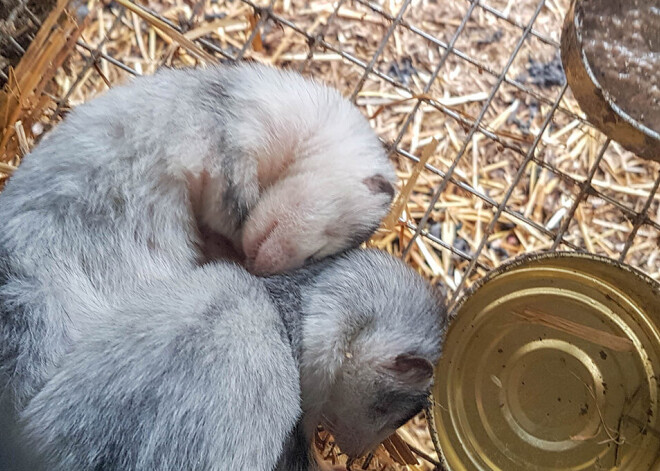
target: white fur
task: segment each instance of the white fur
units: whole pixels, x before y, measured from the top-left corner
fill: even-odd
[[[229,71],[229,81],[235,84],[230,94],[243,106],[237,107],[238,119],[228,122],[228,130],[244,147],[246,155],[256,162],[257,181],[245,171],[243,185],[258,186],[261,193],[244,227],[241,244],[255,271],[263,273],[279,272],[302,265],[308,257],[320,258],[338,252],[367,238],[387,212],[390,195],[371,191],[362,181],[374,175],[381,175],[390,182],[394,182],[394,173],[377,138],[362,115],[335,90],[290,72],[254,65]],[[206,203],[203,213],[204,220],[221,232],[222,220]],[[279,221],[277,228],[269,234],[273,221]]]
[[[412,269],[399,261],[376,251],[360,251],[339,259],[335,266],[318,277],[303,302],[304,318],[302,339],[301,382],[305,427],[309,434],[320,422],[333,432],[342,451],[352,456],[359,456],[371,450],[396,429],[411,406],[414,410],[415,400],[425,396],[431,384],[432,376],[423,374],[419,377],[411,372],[391,370],[399,354],[408,354],[432,365],[437,361],[446,320],[442,305],[432,290]],[[373,404],[389,392],[399,392],[406,400],[391,405],[387,411],[374,414]]]
[[[195,282],[221,299],[252,299],[239,291],[252,278],[219,276],[196,277],[202,260],[200,226],[208,226],[246,252],[254,272],[282,271],[339,251],[366,239],[388,210],[393,172],[377,139],[357,110],[332,90],[289,73],[251,64],[203,70],[163,71],[114,90],[74,110],[28,155],[0,195],[0,384],[3,388],[1,408],[30,409],[36,418],[32,431],[56,451],[59,438],[39,424],[51,421],[68,431],[82,424],[67,423],[74,395],[60,396],[60,388],[78,386],[84,399],[97,401],[80,414],[104,414],[98,403],[113,405],[127,390],[119,384],[104,396],[103,385],[121,377],[121,370],[94,368],[107,360],[102,347],[110,340],[116,348],[109,350],[128,364],[139,360],[128,340],[142,345],[145,362],[131,372],[151,385],[166,377],[170,388],[185,386],[151,355],[151,346],[178,333],[167,327],[190,319],[203,323],[206,319],[188,299],[201,303]],[[317,345],[318,331],[329,323],[313,320],[302,368],[311,379],[302,382],[310,418],[362,416],[344,408],[338,398],[345,394],[353,399],[378,391],[349,388],[358,365],[372,364],[372,353],[385,352],[368,334],[364,349],[356,348],[360,362],[338,361],[334,355],[356,345],[342,340],[343,330],[329,348]],[[365,315],[391,308],[377,299],[408,298],[408,292],[385,291],[375,286],[376,304],[362,306]],[[332,290],[333,282],[328,280],[308,308],[335,319],[333,301],[323,308],[323,291]],[[296,418],[297,402],[292,401],[278,429],[278,443]],[[438,355],[438,327],[430,331],[426,322],[421,327],[432,334],[429,351],[419,353],[430,360]],[[223,396],[227,391],[205,389],[207,377],[200,373],[199,383],[183,393],[195,391]],[[352,297],[335,306],[343,314],[348,306],[365,301],[352,283]],[[412,346],[384,330],[381,337],[404,353]],[[247,317],[249,308],[220,307],[212,313]],[[112,323],[116,314],[118,324],[106,338],[97,329]],[[178,444],[190,442],[197,430],[194,423],[187,423],[189,435]],[[187,405],[199,415],[205,403],[192,400]],[[219,378],[232,366],[219,363],[215,372]],[[338,430],[350,431],[351,417],[338,424]],[[0,424],[15,429],[15,419],[3,417]],[[319,356],[320,372],[311,371],[314,354]],[[101,386],[85,381],[96,374],[104,380]],[[109,420],[131,420],[115,410]],[[396,316],[400,325],[407,306],[399,306]],[[255,311],[250,329],[259,328],[259,313]],[[96,438],[102,442],[105,430],[99,422]],[[313,382],[330,385],[328,390],[314,390]],[[160,282],[168,284],[165,293],[153,289]],[[4,455],[7,442],[0,439],[0,460]],[[272,463],[278,452],[275,448],[264,462]],[[366,444],[372,444],[374,435],[365,430]],[[157,429],[170,438],[170,425]],[[407,333],[414,339],[420,333],[416,328]],[[171,449],[171,460],[184,459]],[[163,368],[154,378],[153,364]],[[152,312],[151,323],[140,324]],[[171,293],[179,285],[182,296]],[[187,340],[194,351],[195,337]],[[265,312],[274,312],[263,301]],[[382,282],[385,271],[375,277]],[[65,409],[48,409],[59,404]]]

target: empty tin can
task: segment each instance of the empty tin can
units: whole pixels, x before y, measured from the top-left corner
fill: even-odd
[[[434,440],[450,470],[582,470],[591,469],[640,471],[659,468],[660,436],[658,385],[660,370],[660,290],[658,284],[640,272],[606,258],[579,253],[553,253],[526,256],[504,265],[479,282],[457,303],[447,335],[442,357],[437,366],[430,423]]]

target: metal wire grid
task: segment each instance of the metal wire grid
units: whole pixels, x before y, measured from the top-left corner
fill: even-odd
[[[256,36],[270,22],[305,37],[308,45],[307,58],[297,67],[302,71],[313,61],[315,52],[331,51],[362,71],[360,78],[349,95],[355,101],[368,78],[375,77],[411,96],[418,96],[411,111],[407,115],[394,140],[386,143],[392,152],[417,163],[418,158],[399,145],[420,106],[427,105],[433,107],[467,129],[460,148],[446,170],[426,163],[425,170],[441,178],[440,184],[434,189],[430,204],[417,224],[405,219],[399,220],[412,232],[412,236],[403,249],[403,256],[409,253],[418,237],[426,238],[468,263],[455,289],[450,304],[454,303],[477,269],[486,270],[492,268],[478,259],[502,214],[522,225],[527,226],[553,240],[550,249],[584,250],[584,248],[568,240],[566,234],[579,206],[590,196],[596,197],[618,209],[633,225],[618,258],[624,262],[640,228],[645,227],[660,231],[660,224],[649,215],[660,183],[660,173],[657,168],[652,168],[656,175],[653,185],[644,199],[641,209],[633,208],[591,184],[611,141],[606,139],[585,175],[575,176],[563,171],[545,159],[541,144],[544,133],[557,113],[562,113],[586,126],[590,126],[581,116],[567,108],[561,100],[567,92],[567,84],[562,85],[555,98],[550,98],[506,74],[525,42],[533,38],[558,51],[559,45],[556,40],[534,29],[535,22],[549,0],[539,0],[532,15],[526,23],[515,20],[511,16],[481,0],[460,0],[467,3],[467,11],[448,42],[444,41],[405,20],[404,15],[411,6],[412,0],[403,0],[396,15],[389,14],[382,5],[364,0],[352,1],[382,18],[388,26],[373,55],[367,59],[352,54],[324,37],[328,28],[338,21],[338,13],[347,0],[337,0],[328,19],[313,35],[293,21],[277,13],[274,8],[275,0],[265,4],[250,0],[241,1],[253,8],[260,19],[238,51],[224,49],[203,38],[196,39],[196,43],[206,50],[228,60],[242,60]],[[454,185],[485,203],[494,213],[473,253],[468,253],[430,233],[428,226],[434,206],[449,185]],[[554,230],[512,208],[507,204],[515,188],[520,182],[528,166],[532,162],[541,168],[549,170],[577,192],[558,229]],[[456,178],[455,172],[475,134],[479,134],[522,157],[516,174],[499,202],[468,183]],[[443,52],[421,94],[417,93],[401,80],[374,67],[393,33],[397,28],[406,30],[422,38]],[[490,129],[482,120],[503,83],[549,107],[532,142],[526,147],[503,137]],[[476,118],[471,118],[445,105],[439,100],[425,95],[451,56],[477,67],[480,72],[496,79]],[[521,35],[500,72],[455,46],[477,8],[517,29]],[[80,51],[87,59],[83,70],[58,102],[56,113],[60,113],[83,76],[93,67],[97,69],[103,60],[133,75],[139,75],[138,70],[101,51],[105,39],[95,46],[79,40]],[[116,7],[114,23],[106,33],[106,39],[124,18],[124,9]],[[180,26],[141,6],[177,30],[182,31]]]
[[[41,23],[37,16],[31,10],[27,4],[22,6],[22,11],[28,16],[32,23],[31,25],[27,26],[25,30],[21,34],[25,35],[32,40],[38,29]],[[25,49],[13,36],[9,35],[5,38],[10,48],[13,49],[14,53],[21,57],[26,53]],[[1,69],[0,70],[0,84],[9,80],[9,76]]]

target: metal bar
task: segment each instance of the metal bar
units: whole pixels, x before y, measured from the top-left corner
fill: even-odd
[[[516,45],[495,85],[492,89],[476,120],[476,125],[472,126],[466,137],[462,146],[447,172],[448,176],[452,176],[460,160],[464,154],[470,142],[485,114],[493,100],[505,76],[522,46],[533,24],[541,10],[544,4],[544,0],[541,0],[536,7],[534,14],[523,34]],[[425,228],[431,213],[431,208],[435,205],[448,183],[448,178],[442,181],[432,197],[430,206],[427,209],[418,225],[418,228],[406,247],[403,252],[404,256],[408,254],[412,247],[415,238],[419,236],[421,229]],[[542,133],[537,136],[536,140],[540,140]],[[557,100],[557,107],[560,100]],[[478,257],[479,253],[475,255]]]
[[[241,60],[244,56],[248,49],[259,32],[261,28],[269,18],[274,4],[275,0],[271,0],[268,7],[259,11],[260,17],[256,25],[255,25],[245,43],[244,43],[236,57],[236,60]]]
[[[478,7],[492,14],[498,18],[505,21],[523,31],[525,26],[519,22],[516,21],[505,15],[500,11],[488,5],[483,3],[483,0],[463,0],[471,4],[476,2]],[[558,49],[560,47],[559,43],[555,41],[551,38],[538,32],[532,28],[530,35],[535,37],[548,45],[549,45]],[[380,10],[382,12],[382,8],[376,3],[371,2],[367,0],[355,0],[356,2],[369,7],[374,11]]]
[[[125,71],[133,75],[138,76],[142,75],[138,71],[125,64],[102,52],[89,45],[81,40],[78,40],[76,44],[90,52],[95,56],[103,59]]]
[[[513,218],[521,222],[530,226],[552,239],[556,235],[552,232],[539,223],[528,218],[519,212],[507,207],[503,211]],[[480,199],[491,207],[497,207],[498,203],[490,197],[480,192],[468,184],[457,180],[453,176],[449,178],[450,182],[465,191]],[[398,147],[392,150],[393,151],[415,162],[419,162],[419,158]],[[427,163],[424,167],[442,178],[447,178],[445,172]],[[575,250],[580,250],[577,246],[566,240],[561,240],[564,244]]]
[[[648,211],[654,199],[656,193],[660,184],[660,172],[658,172],[658,176],[655,181],[652,189],[642,209],[635,219],[634,226],[627,239],[619,259],[620,263],[624,261],[638,231],[643,224],[648,216]]]
[[[34,23],[37,27],[37,28],[41,26],[41,22],[35,14],[34,14],[26,5],[25,10],[30,18]]]
[[[618,209],[627,216],[633,218],[637,216],[637,214],[634,210],[611,197],[592,187],[591,187],[589,191],[591,195],[601,199],[607,203],[612,205]],[[568,182],[575,185],[579,185],[583,182],[571,176],[560,171],[554,167],[534,156],[533,161],[542,167],[554,172],[563,179]],[[658,222],[651,220],[647,214],[644,223],[660,230],[660,225]]]
[[[514,26],[518,28],[522,31],[525,27],[523,24],[512,19],[506,15],[502,12],[488,5],[483,3],[483,0],[477,0],[480,8],[492,14],[498,18],[505,21]],[[540,40],[546,44],[554,47],[559,50],[560,44],[551,38],[544,35],[533,29],[530,31],[530,35],[535,37]],[[470,1],[472,0],[465,0]]]
[[[487,227],[476,251],[475,258],[471,261],[462,278],[450,302],[452,305],[457,299],[458,295],[475,266],[478,258],[488,240],[489,235],[491,234],[498,219],[506,205],[517,184],[520,180],[527,166],[532,160],[533,156],[545,130],[552,120],[554,113],[559,105],[561,98],[569,86],[566,83],[562,88],[560,95],[556,102],[556,106],[548,112],[541,128],[534,142],[530,148],[524,162],[521,165],[512,183],[509,187],[503,199],[499,204],[496,212],[493,218]]]
[[[21,56],[25,54],[26,51],[25,50],[12,36],[8,36],[9,41],[12,46],[19,52]]]
[[[327,22],[324,24],[319,32],[313,36],[306,34],[308,40],[309,50],[306,59],[302,61],[298,68],[298,72],[301,73],[308,66],[311,61],[319,39],[322,40],[330,25],[333,24],[338,15],[340,9],[347,0],[340,0],[335,3],[335,6]]]
[[[476,5],[476,1],[473,0],[470,5],[467,12],[455,32],[432,74],[429,80],[423,89],[423,93],[428,93],[433,84],[444,65],[458,38],[464,29],[469,20],[472,13]],[[412,110],[408,115],[392,145],[392,147],[396,147],[403,137],[419,108],[421,104],[421,100],[417,100]]]
[[[377,49],[373,55],[362,76],[356,85],[350,96],[350,101],[355,101],[356,96],[361,90],[364,84],[372,70],[378,58],[382,53],[389,39],[397,26],[401,21],[404,13],[412,0],[405,0],[404,4],[401,7],[396,17],[392,22],[386,32]]]
[[[455,47],[451,49],[451,54],[473,65],[479,69],[496,78],[499,77],[499,73],[490,67],[487,63],[480,62]],[[525,93],[542,103],[552,106],[554,101],[528,87],[516,80],[505,77],[504,82]],[[401,26],[414,33],[420,36],[426,40],[445,50],[449,49],[449,45],[443,41],[424,31],[402,20]],[[355,0],[368,6],[371,10],[390,20],[394,19],[390,15],[377,5],[363,0]],[[559,110],[568,116],[582,123],[593,127],[586,119],[565,107],[560,106]]]
[[[562,240],[563,236],[567,230],[580,203],[584,197],[589,191],[591,187],[591,182],[610,143],[610,139],[608,138],[599,152],[595,161],[590,170],[586,180],[580,185],[580,190],[573,203],[573,204],[562,223],[551,248],[551,251],[555,251]]]

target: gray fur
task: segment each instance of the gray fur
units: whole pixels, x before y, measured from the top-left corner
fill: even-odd
[[[375,173],[393,180],[393,172],[376,137],[358,111],[335,91],[293,73],[246,63],[240,66],[220,66],[202,70],[165,70],[114,89],[72,111],[23,161],[0,195],[0,249],[6,281],[0,288],[0,302],[8,313],[0,325],[0,373],[8,376],[10,395],[21,408],[54,372],[62,356],[107,310],[119,304],[125,291],[155,278],[169,278],[206,260],[199,228],[210,228],[247,255],[256,272],[280,271],[302,265],[308,258],[328,256],[358,243],[353,234],[366,238],[385,214],[391,194],[371,192],[362,181]],[[283,222],[271,231],[273,220]],[[344,231],[327,233],[340,226]],[[284,153],[291,160],[282,164]]]
[[[393,173],[375,136],[359,113],[335,92],[294,75],[255,65],[192,71],[163,71],[114,90],[74,110],[23,162],[0,195],[0,411],[11,411],[0,418],[0,465],[36,470],[36,465],[21,462],[35,449],[43,450],[47,469],[225,469],[233,466],[261,469],[306,469],[313,460],[295,450],[307,449],[315,423],[324,422],[352,454],[361,453],[419,405],[405,398],[402,411],[388,397],[417,398],[429,388],[431,378],[397,369],[397,354],[414,355],[430,363],[437,359],[443,318],[424,282],[409,269],[383,254],[352,252],[274,279],[259,279],[236,266],[206,262],[203,241],[214,231],[247,256],[254,272],[276,272],[338,252],[359,242],[351,234],[366,238],[388,209]],[[376,174],[376,185],[363,183]],[[28,439],[18,436],[24,424]],[[15,411],[25,419],[19,425]]]
[[[42,450],[49,470],[206,470],[239,469],[268,470],[275,468],[285,442],[300,414],[298,371],[281,320],[261,282],[232,265],[210,265],[187,272],[185,278],[154,283],[148,291],[132,294],[126,304],[109,315],[68,354],[57,373],[34,398],[23,413],[27,439]]]
[[[342,450],[356,455],[367,452],[422,408],[431,381],[428,377],[422,384],[408,383],[406,373],[398,376],[386,370],[399,354],[413,354],[430,362],[437,361],[445,319],[430,288],[410,269],[383,252],[356,250],[294,273],[263,280],[229,264],[212,264],[189,271],[176,279],[151,283],[148,290],[128,293],[124,305],[110,313],[69,352],[55,375],[31,401],[23,413],[27,439],[43,453],[49,470],[115,469],[120,470],[219,469],[298,470],[317,469],[309,449],[314,428],[319,421],[335,433]],[[318,398],[308,384],[324,384],[327,389]],[[316,332],[321,325],[335,325],[331,331]],[[319,358],[319,346],[326,351]],[[310,339],[308,331],[319,337]]]

